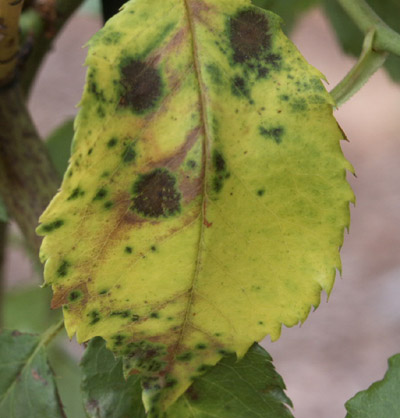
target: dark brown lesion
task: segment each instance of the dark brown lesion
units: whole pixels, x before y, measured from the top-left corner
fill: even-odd
[[[123,93],[120,99],[119,106],[125,108],[129,107],[135,112],[141,114],[153,108],[162,96],[163,82],[159,70],[155,68],[150,64],[136,59],[130,59],[128,60],[124,60],[121,66],[121,83],[123,87]]]
[[[173,216],[181,211],[181,194],[176,185],[176,178],[167,170],[162,168],[158,168],[140,176],[133,186],[133,194],[131,210],[145,217],[156,218]]]
[[[268,33],[270,28],[268,19],[263,13],[253,9],[247,9],[239,12],[234,16],[232,18],[230,24],[230,42],[234,53],[233,56],[233,60],[238,63],[244,63],[252,59],[258,59],[261,54],[271,48],[271,35]]]

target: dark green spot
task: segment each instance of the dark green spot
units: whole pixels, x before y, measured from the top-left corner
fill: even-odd
[[[220,151],[214,149],[213,156],[213,166],[216,173],[212,179],[212,183],[214,191],[218,193],[222,190],[225,180],[230,177],[230,173],[227,170],[227,165],[225,159]]]
[[[100,313],[96,310],[94,310],[87,314],[87,315],[90,319],[89,325],[93,325],[100,321],[101,317],[100,318]]]
[[[104,289],[100,291],[99,290],[99,295],[104,295],[108,293],[108,289]]]
[[[117,316],[124,318],[126,318],[130,317],[131,313],[131,311],[129,310],[123,310],[121,311],[115,311],[111,312],[110,317]]]
[[[105,111],[103,107],[104,106],[99,105],[97,108],[97,113],[100,118],[104,118],[106,115]]]
[[[117,346],[121,346],[126,338],[126,336],[119,334],[116,335],[111,337],[114,341],[114,345]]]
[[[152,252],[156,252],[157,251],[157,247],[154,245],[153,245],[150,247]]]
[[[223,81],[223,79],[221,71],[217,65],[215,64],[210,64],[206,66],[206,69],[210,77],[212,83],[213,83],[216,85],[221,85]]]
[[[96,201],[104,199],[107,195],[108,193],[106,189],[102,187],[96,193],[93,199],[93,201]]]
[[[157,168],[149,173],[140,176],[133,186],[133,203],[131,209],[144,216],[155,218],[172,216],[181,211],[181,207],[180,203],[181,195],[176,186],[176,178],[165,169]]]
[[[243,96],[247,98],[250,98],[250,90],[244,78],[236,75],[232,81],[232,84],[231,88],[232,92],[235,96]]]
[[[158,312],[152,312],[150,315],[151,319],[152,318],[158,319],[160,316]]]
[[[56,220],[56,221],[46,224],[42,224],[40,227],[40,231],[48,233],[54,231],[54,230],[59,228],[64,225],[64,221],[62,220]]]
[[[58,277],[64,277],[68,274],[68,270],[70,266],[70,264],[67,260],[62,261],[62,262],[57,270],[57,273]]]
[[[203,343],[200,343],[196,345],[195,348],[201,350],[203,350],[207,348],[207,345]]]
[[[140,319],[139,315],[135,314],[134,313],[131,317],[131,321],[134,322],[138,321]]]
[[[194,169],[197,165],[196,161],[192,160],[188,160],[187,164],[189,168]]]
[[[87,154],[90,155],[92,154],[93,150],[93,148],[91,148],[89,149]]]
[[[273,139],[279,145],[282,141],[282,136],[284,132],[284,128],[280,126],[281,127],[275,127],[268,129],[264,128],[263,126],[259,126],[259,133],[264,137]]]
[[[191,352],[187,352],[182,354],[181,354],[176,357],[177,360],[180,361],[190,361],[193,357],[193,353]]]
[[[84,191],[79,188],[81,187],[76,187],[78,188],[75,188],[67,199],[68,200],[74,200],[78,198],[78,197],[82,197],[85,193]]]
[[[73,302],[78,300],[79,299],[83,296],[83,293],[79,290],[75,290],[71,292],[70,293],[68,297],[69,301]]]
[[[122,33],[113,31],[113,32],[106,33],[102,38],[103,43],[107,45],[114,45],[118,44],[122,36]]]
[[[117,144],[118,140],[119,139],[114,138],[110,139],[107,143],[107,147],[110,148],[114,147]]]
[[[110,209],[113,205],[114,203],[111,201],[109,201],[105,203],[104,206],[106,209]]]
[[[257,195],[261,197],[262,196],[265,194],[265,189],[260,189],[257,191]]]
[[[136,153],[134,144],[128,144],[125,149],[122,155],[122,159],[124,163],[128,163],[133,162],[136,158]]]
[[[133,248],[129,246],[125,247],[125,253],[130,254],[132,254],[133,250]]]

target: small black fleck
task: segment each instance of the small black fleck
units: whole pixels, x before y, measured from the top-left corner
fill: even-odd
[[[153,245],[150,247],[152,252],[156,252],[157,251],[157,247],[154,245]]]
[[[70,195],[67,199],[68,201],[70,200],[74,200],[78,198],[78,197],[82,197],[85,193],[84,191],[79,188],[81,187],[76,187],[72,192]]]
[[[134,313],[131,317],[131,321],[134,322],[138,321],[140,319],[139,315],[135,314]]]
[[[129,246],[127,246],[124,251],[126,252],[124,253],[131,254],[132,254],[133,250],[133,248]]]
[[[76,301],[82,297],[82,292],[78,290],[71,291],[68,297],[69,301],[73,302]]]
[[[114,203],[111,201],[109,201],[105,203],[104,206],[106,209],[110,209],[113,205]]]
[[[192,160],[188,160],[187,164],[189,168],[194,169],[197,165],[196,161]]]
[[[93,148],[91,148],[89,149],[87,154],[90,155],[92,154],[93,150]]]
[[[282,141],[282,136],[284,132],[284,128],[282,127],[275,127],[268,129],[267,129],[260,125],[259,130],[260,134],[265,137],[274,139],[277,144],[280,144]]]
[[[160,316],[158,312],[152,312],[150,315],[151,319],[152,318],[158,319]]]
[[[207,345],[203,343],[200,343],[196,345],[196,349],[203,350],[207,348]]]
[[[135,160],[137,155],[135,149],[134,144],[128,144],[125,149],[122,155],[122,159],[124,163],[129,163]]]
[[[232,89],[231,87],[232,93],[236,96],[243,96],[247,98],[251,97],[250,96],[250,91],[244,78],[236,75],[232,81]]]
[[[64,221],[62,220],[56,220],[56,221],[46,224],[42,224],[40,228],[41,230],[42,231],[48,233],[63,226],[64,225]]]
[[[261,197],[262,196],[265,194],[265,189],[260,189],[257,191],[257,195]]]
[[[93,325],[100,321],[100,313],[96,310],[94,310],[87,314],[87,315],[90,319],[89,325]]]
[[[100,291],[99,292],[100,295],[104,295],[108,293],[108,289],[104,289]]]

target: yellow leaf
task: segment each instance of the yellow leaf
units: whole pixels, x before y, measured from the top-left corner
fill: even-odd
[[[332,114],[332,100],[322,85],[320,73],[309,65],[281,31],[279,17],[252,6],[248,0],[133,0],[90,41],[87,81],[77,122],[72,157],[60,191],[42,216],[38,233],[46,235],[41,251],[46,281],[54,290],[53,308],[63,306],[66,326],[70,337],[76,333],[79,343],[101,335],[115,353],[125,356],[125,373],[140,372],[144,377],[144,402],[153,415],[172,404],[208,366],[216,364],[227,351],[242,357],[250,346],[269,334],[273,340],[278,339],[282,323],[290,327],[306,319],[311,307],[319,305],[321,289],[331,292],[336,270],[340,268],[339,248],[343,240],[343,229],[349,225],[349,203],[354,197],[344,177],[351,167],[342,154],[339,143],[343,136]]]

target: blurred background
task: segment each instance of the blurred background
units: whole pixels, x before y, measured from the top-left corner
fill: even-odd
[[[276,342],[264,341],[263,345],[272,356],[277,370],[283,377],[287,386],[287,392],[294,404],[294,417],[299,418],[336,418],[345,416],[344,403],[358,391],[367,388],[372,382],[382,378],[387,368],[387,358],[400,351],[400,163],[400,85],[392,81],[387,72],[379,70],[362,90],[334,114],[350,140],[342,143],[343,151],[355,168],[358,177],[348,176],[357,198],[357,205],[352,208],[352,221],[350,234],[346,236],[342,252],[343,276],[338,278],[328,303],[324,294],[320,306],[301,327],[283,328],[281,339]],[[48,138],[60,125],[69,120],[49,141],[49,148],[56,160],[61,135],[70,136],[72,119],[76,113],[85,78],[84,62],[86,50],[81,48],[102,25],[98,1],[91,1],[86,3],[67,25],[55,43],[43,66],[29,101],[29,107],[42,138]],[[39,289],[40,273],[26,256],[23,242],[16,228],[11,227],[5,272],[7,292],[5,326],[26,331],[42,331],[50,321],[47,305],[48,291]],[[355,59],[345,54],[339,44],[325,9],[320,6],[311,7],[315,1],[310,1],[307,9],[295,23],[287,17],[290,37],[309,62],[325,74],[329,83],[328,90],[337,84],[355,63]],[[68,416],[75,418],[85,417],[82,410],[76,403],[79,386],[79,368],[61,348],[51,354]],[[82,349],[73,343],[67,350],[78,359]],[[62,158],[59,163],[61,172],[64,164]]]

